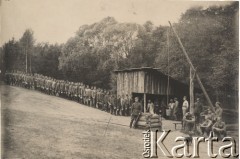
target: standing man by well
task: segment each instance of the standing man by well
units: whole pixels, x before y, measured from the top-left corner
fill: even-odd
[[[189,104],[187,100],[187,98],[185,95],[183,98],[182,113],[184,117],[186,113],[189,106]]]

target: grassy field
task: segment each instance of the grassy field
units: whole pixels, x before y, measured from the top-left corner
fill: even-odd
[[[104,158],[115,159],[119,158],[130,159],[137,159],[142,158],[143,146],[143,137],[142,130],[134,129],[130,129],[128,126],[130,117],[113,116],[108,113],[70,101],[56,97],[43,94],[36,91],[28,90],[22,88],[7,86],[1,86],[2,102],[2,157],[5,158],[27,158],[31,159],[40,158],[69,158],[92,159]],[[163,122],[164,128],[173,130],[166,140],[166,146],[170,148],[176,145],[174,139],[178,136],[186,136],[186,135],[177,130],[176,132],[173,127],[172,121],[164,120]],[[207,154],[206,149],[206,143],[200,144],[200,157],[205,159]],[[214,148],[216,152],[221,143],[215,143]],[[158,152],[159,158],[165,158],[161,152]],[[111,117],[109,126],[106,125]]]

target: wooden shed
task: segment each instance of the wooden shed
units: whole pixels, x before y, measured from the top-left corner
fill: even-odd
[[[143,67],[141,68],[134,68],[122,70],[118,70],[114,72],[117,74],[117,95],[119,96],[123,96],[127,95],[133,98],[133,97],[138,96],[143,103],[144,106],[143,111],[146,112],[146,108],[147,100],[150,99],[153,101],[158,101],[159,103],[163,101],[167,104],[167,97],[168,99],[176,97],[181,100],[183,96],[189,96],[189,86],[166,75],[159,71],[159,69],[147,67]]]

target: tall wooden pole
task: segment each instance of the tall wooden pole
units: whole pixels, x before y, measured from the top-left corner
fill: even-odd
[[[32,58],[31,60],[32,56],[30,51],[29,56],[29,66],[30,64],[29,69],[30,75],[32,72],[32,68],[31,70],[32,64],[32,60],[31,62]]]
[[[146,93],[142,94],[144,95],[144,105],[143,103],[144,109],[144,113],[148,112],[147,111],[147,104],[145,103],[147,103],[146,99],[147,101],[146,97]]]
[[[169,22],[170,26],[174,33],[183,52],[191,68],[195,73],[196,71],[186,51],[182,43],[175,30],[172,26],[170,20]],[[214,107],[204,87],[197,73],[196,74],[196,78],[206,98],[208,103],[209,103],[210,106],[213,112],[215,112]]]
[[[168,63],[167,67],[168,75],[167,88],[167,107],[169,103],[169,30],[167,30],[167,49],[168,59]]]
[[[26,73],[28,73],[28,58],[26,48],[24,48],[26,56]]]
[[[191,90],[189,90],[190,94],[189,92],[190,96],[190,113],[193,114],[194,110],[194,73],[192,69],[190,67],[190,81],[189,85],[190,85],[189,89]]]

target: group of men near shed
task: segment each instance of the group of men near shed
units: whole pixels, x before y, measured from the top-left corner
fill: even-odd
[[[5,74],[6,79],[6,83],[10,85],[24,87],[24,88],[37,90],[44,93],[64,98],[75,101],[79,103],[105,111],[110,113],[114,115],[131,116],[130,127],[135,127],[134,122],[142,111],[142,102],[139,101],[139,97],[135,97],[132,103],[132,97],[127,95],[118,96],[113,92],[92,86],[86,85],[80,82],[71,82],[62,80],[58,80],[50,77],[39,74],[28,74],[21,72],[12,72]],[[226,126],[222,119],[222,110],[220,102],[216,102],[215,106],[213,110],[209,109],[204,110],[203,106],[198,97],[194,105],[194,111],[189,113],[189,105],[186,96],[184,96],[182,106],[182,113],[179,113],[179,103],[177,98],[171,99],[167,105],[161,102],[161,108],[159,108],[158,103],[154,103],[150,100],[148,101],[146,111],[152,114],[160,114],[167,119],[176,120],[182,120],[184,129],[188,129],[188,131],[192,131],[198,126],[203,134],[212,131],[218,135],[226,135]],[[179,114],[182,114],[182,119],[180,118]]]
[[[190,112],[189,104],[187,100],[186,96],[183,97],[182,110],[182,119],[183,129],[189,132],[193,133],[193,131],[198,129],[199,128],[200,133],[203,135],[209,135],[210,131],[213,131],[218,137],[227,135],[225,122],[222,121],[222,115],[223,111],[221,107],[221,103],[220,102],[216,102],[214,108],[210,109],[210,108],[203,107],[203,105],[200,100],[200,98],[197,98],[195,104],[194,102],[193,110]],[[168,110],[173,113],[167,113],[170,114],[170,119],[176,120],[180,120],[177,116],[177,112],[176,108],[178,107],[179,103],[177,99],[178,98],[174,98],[175,103],[171,98],[168,106]]]

